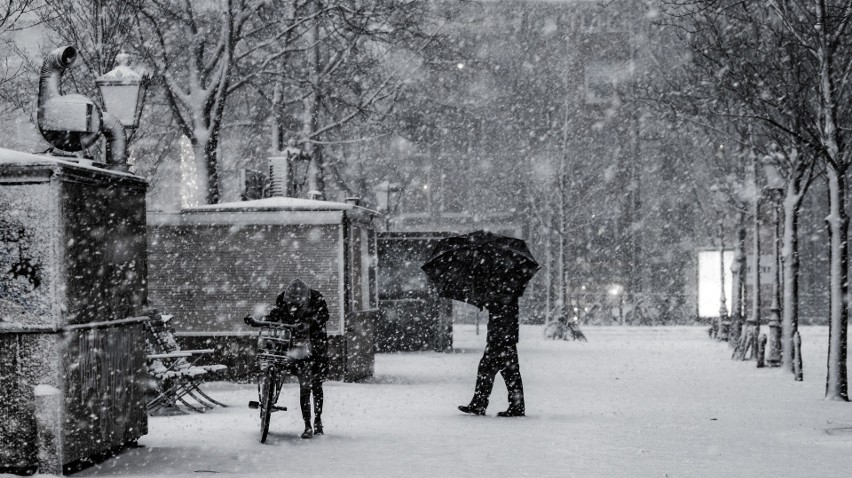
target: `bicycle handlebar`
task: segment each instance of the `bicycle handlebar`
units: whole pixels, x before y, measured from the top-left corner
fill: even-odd
[[[259,327],[282,328],[286,328],[295,329],[298,325],[283,324],[278,322],[274,322],[259,320],[249,314],[244,318],[244,322],[248,325],[252,327]]]

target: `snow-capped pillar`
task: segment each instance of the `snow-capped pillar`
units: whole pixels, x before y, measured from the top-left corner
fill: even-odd
[[[37,436],[38,469],[40,474],[62,475],[64,460],[63,452],[64,448],[62,431],[64,400],[62,391],[52,385],[40,384],[34,387],[34,407]]]
[[[146,183],[142,178],[49,156],[28,154],[0,148],[0,371],[0,388],[0,468],[38,468],[42,474],[61,474],[62,465],[114,449],[148,432],[143,385],[145,371],[143,315],[147,300],[147,268],[145,199]]]

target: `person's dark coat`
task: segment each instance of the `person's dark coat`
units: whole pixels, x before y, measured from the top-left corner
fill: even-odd
[[[312,372],[314,379],[325,380],[328,370],[328,344],[327,325],[329,314],[326,302],[321,293],[309,288],[309,295],[305,294],[307,298],[295,314],[291,314],[289,307],[293,298],[292,291],[286,290],[279,295],[276,301],[276,305],[268,315],[268,320],[301,326],[295,329],[293,337],[295,342],[309,342],[311,347]]]
[[[485,307],[489,310],[489,315],[487,331],[487,343],[496,346],[517,345],[519,338],[519,310],[517,298],[516,300],[498,301],[489,302]]]
[[[477,377],[473,398],[469,406],[460,408],[467,413],[483,414],[488,405],[495,377],[498,372],[502,375],[508,392],[509,410],[505,411],[506,416],[523,416],[525,412],[523,385],[518,360],[517,345],[519,337],[519,310],[517,297],[498,297],[485,305],[489,312],[485,350],[478,366]]]

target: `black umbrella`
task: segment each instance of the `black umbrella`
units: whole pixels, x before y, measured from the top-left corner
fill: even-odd
[[[519,297],[523,294],[527,284],[537,271],[539,267],[523,240],[504,236],[485,231],[476,231],[471,233],[447,238],[437,242],[430,259],[421,267],[427,275],[442,297],[463,301],[481,308],[496,296],[510,296]]]

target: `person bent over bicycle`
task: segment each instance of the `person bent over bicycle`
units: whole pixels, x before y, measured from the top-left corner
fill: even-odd
[[[324,398],[322,384],[326,378],[328,369],[328,339],[326,325],[329,318],[329,314],[326,302],[319,292],[310,288],[303,280],[295,279],[278,295],[275,306],[264,319],[268,321],[294,325],[292,342],[301,349],[296,351],[297,359],[289,368],[288,372],[298,377],[300,388],[300,406],[305,426],[301,438],[310,439],[315,434],[320,435],[324,433],[321,418]],[[311,424],[311,395],[313,399],[313,428]]]

